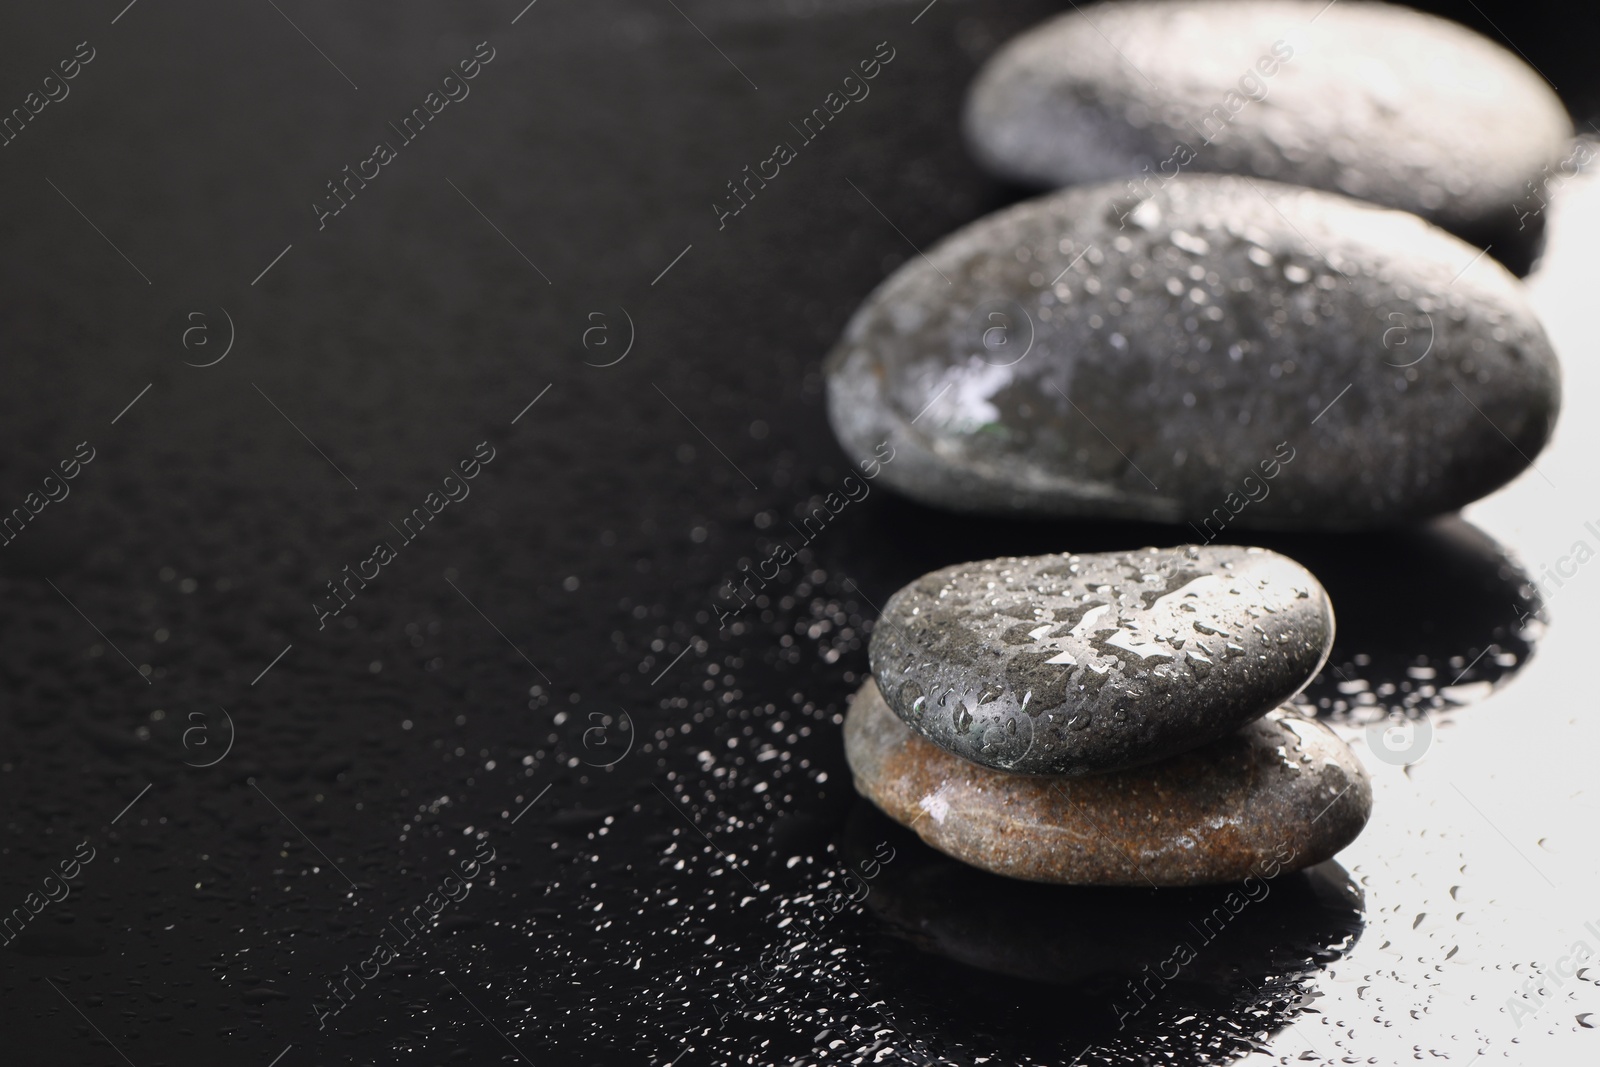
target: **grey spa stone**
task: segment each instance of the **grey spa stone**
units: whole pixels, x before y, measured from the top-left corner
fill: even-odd
[[[964,119],[967,137],[978,159],[999,175],[1033,184],[1055,186],[1132,177],[1134,185],[1159,182],[1182,170],[1237,173],[1341,193],[1419,214],[1454,230],[1476,230],[1509,220],[1528,188],[1567,151],[1573,132],[1565,107],[1541,76],[1513,53],[1455,22],[1388,4],[1321,0],[1120,0],[1070,11],[1012,40],[989,60],[971,88]]]
[[[859,308],[826,364],[830,420],[851,459],[867,459],[886,440],[896,453],[882,480],[924,503],[965,511],[1188,523],[1204,542],[1233,527],[1355,529],[1423,519],[1457,510],[1524,472],[1551,435],[1561,396],[1556,357],[1520,282],[1478,250],[1411,215],[1324,193],[1234,176],[1184,175],[1138,198],[1114,184],[1062,190],[978,220],[904,263]]]
[[[997,559],[948,567],[920,578],[891,596],[869,642],[872,671],[886,702],[909,726],[946,751],[983,766],[1020,774],[1082,776],[1148,764],[1217,739],[1287,702],[1318,672],[1332,645],[1335,615],[1317,579],[1293,560],[1259,548],[1189,546],[1128,552]]]

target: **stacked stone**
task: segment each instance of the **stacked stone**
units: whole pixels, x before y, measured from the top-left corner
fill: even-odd
[[[945,853],[1004,875],[1075,884],[1165,885],[1231,881],[1314,865],[1349,843],[1367,819],[1371,788],[1356,758],[1329,730],[1283,706],[1319,670],[1332,642],[1333,616],[1322,587],[1298,565],[1264,550],[1218,546],[1248,529],[1358,530],[1429,519],[1459,509],[1523,473],[1551,436],[1561,396],[1557,360],[1520,281],[1467,237],[1537,229],[1546,177],[1570,167],[1571,121],[1541,78],[1504,49],[1455,24],[1392,5],[1342,0],[1111,0],[1057,17],[1002,48],[980,73],[967,100],[966,133],[978,161],[1008,180],[1064,188],[976,221],[906,262],[859,308],[827,363],[830,423],[853,460],[893,446],[883,482],[929,505],[991,514],[1154,521],[1187,526],[1204,545],[1134,553],[993,560],[939,570],[895,594],[872,637],[873,677],[856,697],[846,724],[846,748],[859,791]]]
[[[1312,575],[1293,561],[1261,548],[1187,546],[1173,549],[999,559],[944,568],[909,584],[890,599],[870,641],[873,676],[856,695],[845,725],[846,754],[859,792],[937,849],[975,866],[1020,879],[1078,885],[1167,886],[1233,882],[1306,868],[1332,856],[1357,836],[1371,812],[1370,782],[1358,759],[1331,730],[1285,705],[1319,671],[1331,647],[1335,621],[1326,593]]]

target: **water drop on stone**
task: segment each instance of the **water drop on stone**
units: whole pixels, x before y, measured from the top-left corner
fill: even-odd
[[[953,715],[953,720],[957,732],[964,735],[969,732],[973,719],[971,712],[964,701],[959,703]]]

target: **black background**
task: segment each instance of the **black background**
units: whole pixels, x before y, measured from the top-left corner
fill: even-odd
[[[1581,914],[1471,950],[1476,995],[1456,994],[1425,900],[1462,901],[1468,865],[1385,799],[1425,775],[1383,766],[1369,852],[1289,884],[1126,1032],[1111,1012],[1124,979],[1167,953],[1168,926],[1210,897],[1036,890],[957,872],[856,801],[837,734],[878,603],[925,569],[987,555],[1181,542],[1174,529],[1003,523],[941,515],[875,491],[840,517],[739,624],[718,631],[711,596],[850,471],[825,425],[820,362],[859,300],[913,250],[1017,196],[975,171],[955,126],[970,75],[1000,42],[1060,7],[1049,3],[813,1],[326,5],[115,0],[6,10],[0,107],[10,110],[84,40],[96,57],[0,156],[0,304],[4,317],[0,508],[11,509],[85,440],[96,458],[0,555],[0,914],[10,913],[86,840],[96,858],[0,955],[0,1061],[32,1064],[619,1063],[1033,1061],[1236,1058],[1521,1055],[1499,1005],[1540,960],[1581,933]],[[1341,644],[1308,699],[1350,728],[1390,707],[1421,715],[1450,675],[1473,696],[1518,671],[1544,627],[1506,544],[1535,560],[1543,545],[1453,520],[1428,529],[1340,539],[1262,538],[1311,565],[1336,598]],[[1436,6],[1526,53],[1584,121],[1597,103],[1594,64],[1553,5]],[[896,58],[769,188],[721,229],[711,204],[885,40]],[[420,904],[483,840],[496,851],[488,874],[336,1015],[324,981],[368,958],[387,923]],[[485,40],[496,58],[323,230],[309,206]],[[391,529],[485,440],[496,458],[412,544]],[[1552,836],[1484,819],[1456,842],[1484,867],[1517,866]],[[325,629],[310,604],[383,539],[399,556]],[[1540,775],[1537,753],[1515,755],[1565,806],[1535,808],[1534,822],[1584,835],[1578,780]],[[897,850],[862,907],[821,903],[882,840]],[[1516,502],[1501,513],[1554,519],[1584,505],[1584,439],[1562,438],[1578,473],[1546,511]],[[1559,1008],[1540,1016],[1546,1037],[1583,1040],[1586,1016]],[[1317,970],[1349,951],[1362,979],[1319,992]],[[1451,782],[1488,777],[1497,753],[1465,748]],[[1431,957],[1385,949],[1406,926],[1431,937]],[[1485,889],[1481,907],[1502,919],[1528,899]],[[1580,691],[1576,656],[1540,691]],[[1524,679],[1450,729],[1518,697]],[[949,943],[982,946],[981,959],[950,960]],[[1561,593],[1580,616],[1600,593]],[[1304,1041],[1274,1030],[1318,1018]]]

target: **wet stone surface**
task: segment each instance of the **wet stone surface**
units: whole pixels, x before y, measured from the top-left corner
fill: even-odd
[[[1325,726],[1286,709],[1277,710],[1221,740],[1148,767],[1076,779],[1047,779],[999,773],[955,757],[915,734],[886,706],[874,681],[859,690],[845,722],[846,753],[858,792],[936,849],[986,871],[1031,881],[1076,885],[1175,886],[1265,880],[1323,862],[1351,842],[1366,823],[1373,799],[1368,775],[1352,751]]]
[[[1275,553],[1226,545],[1129,552],[1008,558],[947,567],[915,581],[890,598],[870,644],[873,669],[890,707],[913,728],[947,751],[992,768],[1027,774],[1082,776],[1149,763],[1215,739],[1287,702],[1316,674],[1332,645],[1333,611],[1319,582],[1299,564]]]
[[[1187,523],[1205,541],[1237,528],[1352,529],[1425,518],[1460,508],[1524,471],[1551,434],[1561,393],[1556,358],[1520,282],[1481,252],[1416,218],[1337,196],[1231,176],[1187,175],[1133,198],[1120,183],[1079,188],[1028,201],[970,224],[900,267],[857,311],[827,363],[830,419],[847,453],[866,460],[886,438],[896,451],[881,480],[924,503],[965,511]]]
[[[1564,107],[1537,72],[1505,48],[1455,23],[1396,6],[1316,0],[1234,0],[1190,3],[1108,3],[1062,15],[1011,41],[988,62],[969,95],[965,118],[967,138],[980,162],[1008,178],[1052,186],[1126,177],[1135,185],[1160,184],[1177,172],[1235,172],[1333,191],[1421,214],[1455,230],[1504,224],[1543,168],[1559,159],[1573,130]]]

